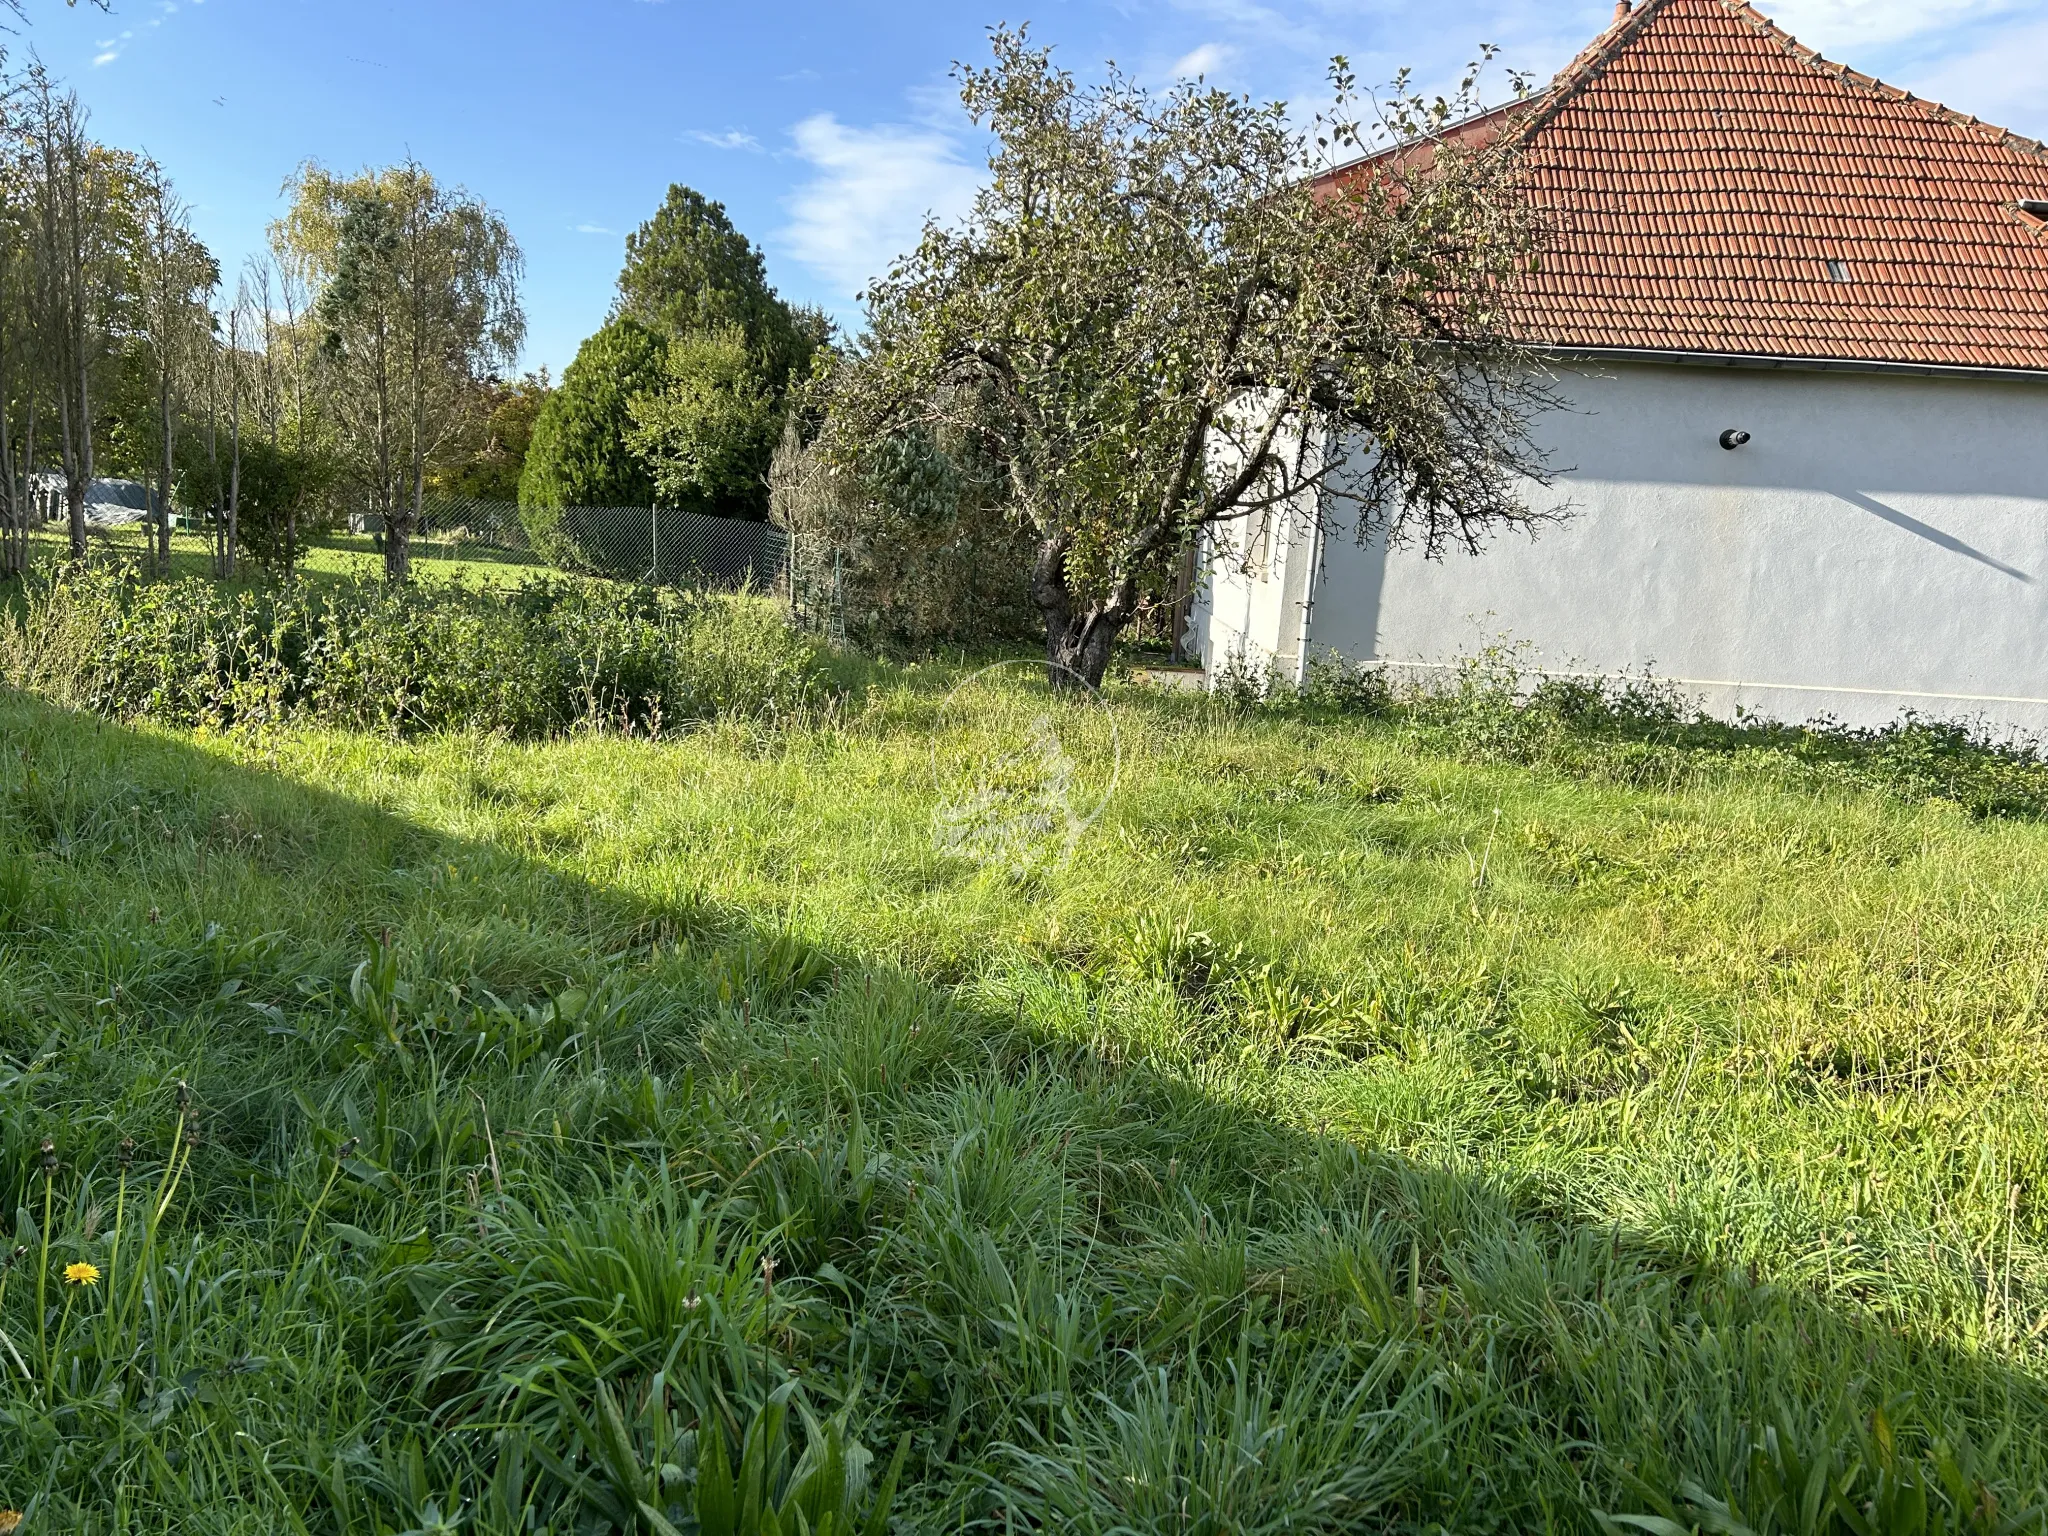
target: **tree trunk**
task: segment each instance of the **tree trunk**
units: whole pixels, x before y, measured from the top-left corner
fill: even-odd
[[[169,363],[165,362],[160,376],[159,403],[161,420],[163,456],[162,503],[155,521],[155,534],[159,567],[167,577],[170,572],[171,538],[171,488],[175,480],[172,418],[170,400]]]
[[[81,324],[79,374],[79,433],[82,462],[81,484],[77,496],[72,538],[74,556],[83,559],[86,551],[85,507],[95,475],[96,468],[91,417],[90,375],[85,357],[83,326]]]
[[[1135,583],[1126,579],[1109,598],[1078,599],[1068,588],[1065,570],[1066,540],[1051,538],[1041,548],[1033,576],[1033,597],[1046,622],[1047,682],[1056,693],[1100,688],[1118,635],[1135,612]]]
[[[224,575],[230,579],[234,578],[238,549],[239,521],[240,449],[239,437],[241,402],[240,396],[241,370],[238,337],[239,308],[230,323],[231,404],[230,408],[231,448],[231,463],[224,546]]]
[[[0,522],[0,575],[19,575],[26,571],[27,520],[20,496],[23,488],[17,473],[11,432],[11,369],[7,366],[11,348],[11,336],[5,323],[11,316],[0,312],[0,481],[0,515],[4,515],[4,522]],[[5,302],[6,292],[0,287],[0,302]],[[0,282],[4,282],[4,273],[0,273]]]
[[[222,540],[223,516],[217,444],[218,408],[218,365],[217,348],[209,348],[207,373],[207,408],[206,447],[209,479],[208,498],[211,516],[214,572],[217,578],[226,575]]]
[[[34,482],[37,415],[37,399],[32,391],[27,401],[20,457],[20,505],[21,533],[25,570],[30,532],[39,531],[42,522],[40,492]]]
[[[410,540],[420,517],[421,484],[416,477],[411,496],[404,504],[395,496],[391,502],[392,510],[385,523],[384,559],[387,582],[402,583],[410,578]]]
[[[1124,624],[1108,615],[1103,605],[1090,604],[1059,615],[1047,613],[1047,642],[1048,681],[1056,691],[1079,691],[1082,687],[1099,688],[1104,678],[1116,636]]]
[[[409,577],[409,526],[401,530],[400,492],[395,480],[394,451],[395,424],[391,399],[390,347],[380,318],[375,354],[377,371],[376,408],[378,497],[381,503],[382,545],[387,582],[403,582]]]
[[[59,396],[65,478],[64,501],[66,507],[71,559],[83,561],[87,553],[84,510],[86,486],[80,475],[80,458],[71,418],[69,390],[63,390]]]
[[[235,576],[239,533],[239,494],[240,472],[239,415],[231,425],[231,465],[224,540],[225,574],[230,580]]]
[[[0,575],[20,575],[26,568],[26,520],[22,509],[9,429],[10,404],[4,388],[0,388],[0,478],[4,478],[4,487],[0,487],[0,496],[4,496],[4,524],[0,524]]]

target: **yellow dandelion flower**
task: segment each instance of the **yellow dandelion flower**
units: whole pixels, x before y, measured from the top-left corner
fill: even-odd
[[[88,1262],[76,1262],[66,1266],[63,1275],[66,1284],[90,1286],[96,1285],[100,1277],[100,1272],[97,1267]],[[0,1536],[6,1536],[6,1529],[0,1526]]]
[[[21,1526],[24,1518],[22,1512],[9,1508],[0,1508],[0,1536],[14,1536]]]

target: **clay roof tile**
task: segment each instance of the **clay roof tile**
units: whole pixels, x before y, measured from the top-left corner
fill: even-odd
[[[2019,205],[2048,198],[2048,151],[2038,144],[1821,58],[1742,0],[1647,0],[1614,24],[1532,101],[1499,117],[1520,154],[1522,183],[1550,216],[1549,248],[1518,299],[1526,337],[1544,344],[2048,370],[2048,224]],[[1846,281],[1827,270],[1830,259],[1846,265]]]

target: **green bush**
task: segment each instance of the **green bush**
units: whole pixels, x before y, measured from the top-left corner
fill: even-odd
[[[1042,642],[1045,623],[1030,594],[1038,537],[1029,523],[1015,515],[996,470],[969,439],[960,434],[908,433],[870,445],[858,473],[833,466],[818,442],[806,443],[792,422],[769,467],[771,518],[791,534],[791,558],[800,607],[825,623],[835,615],[849,638],[871,651],[915,653],[939,646]]]
[[[535,421],[519,488],[521,518],[534,549],[555,563],[602,570],[564,509],[651,506],[656,494],[652,473],[626,442],[633,423],[629,403],[637,396],[658,389],[664,381],[667,342],[661,335],[625,316],[611,321],[585,341]]]
[[[199,578],[152,583],[123,568],[99,567],[65,573],[31,588],[0,632],[0,678],[63,703],[115,717],[219,728],[298,721],[396,733],[475,729],[518,738],[546,737],[581,727],[651,733],[694,718],[788,714],[818,701],[826,690],[821,658],[813,645],[788,628],[771,602],[742,595],[689,595],[558,578],[533,581],[507,594],[454,587],[395,587],[369,582],[254,590],[224,588]]]

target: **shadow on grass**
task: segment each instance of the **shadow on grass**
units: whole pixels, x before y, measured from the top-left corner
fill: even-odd
[[[584,1529],[636,1475],[658,1502],[688,1482],[674,1424],[726,1413],[735,1429],[775,1384],[795,1379],[819,1411],[846,1410],[872,1445],[912,1435],[907,1517],[951,1529],[1595,1529],[1598,1509],[1698,1522],[1732,1501],[1758,1529],[1851,1530],[1799,1509],[1829,1479],[1868,1520],[1929,1497],[1955,1529],[2012,1530],[2048,1481],[2044,1384],[1995,1361],[1557,1212],[1539,1191],[1481,1172],[1454,1174],[1284,1124],[1259,1109],[1258,1083],[1143,1049],[1109,1004],[1075,1009],[1056,971],[951,990],[868,955],[819,951],[751,912],[652,902],[221,756],[0,691],[0,1194],[30,1248],[53,1184],[59,1252],[102,1252],[125,1137],[155,1145],[188,1081],[200,1131],[143,1324],[64,1370],[25,1365],[0,1387],[0,1499],[99,1529],[126,1515],[160,1529],[426,1530],[464,1510],[473,1530]],[[0,1297],[0,1324],[16,1339],[41,1333],[22,1282]],[[587,1435],[599,1382],[625,1407],[612,1440]],[[58,1140],[63,1171],[46,1183],[37,1145]],[[478,772],[478,801],[514,794]]]

